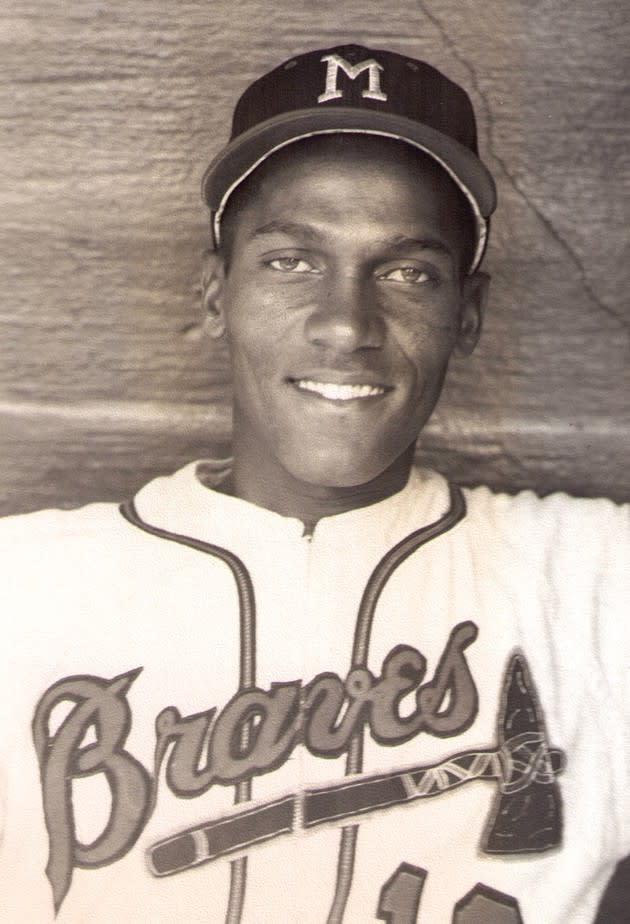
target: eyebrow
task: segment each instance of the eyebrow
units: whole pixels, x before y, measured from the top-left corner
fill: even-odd
[[[311,226],[295,222],[274,220],[255,229],[252,233],[251,237],[256,237],[278,233],[301,238],[318,242],[324,240],[324,235]]]
[[[453,255],[452,250],[441,238],[431,237],[414,238],[403,236],[397,236],[393,238],[379,241],[378,244],[390,250],[396,252],[405,251],[411,249],[429,250],[452,257]]]
[[[402,235],[398,235],[392,238],[380,240],[375,243],[387,250],[397,254],[411,249],[432,251],[453,258],[452,250],[441,238],[431,237],[414,238]],[[310,225],[289,221],[274,220],[255,229],[252,233],[252,238],[278,233],[300,238],[317,243],[326,239],[326,235]]]

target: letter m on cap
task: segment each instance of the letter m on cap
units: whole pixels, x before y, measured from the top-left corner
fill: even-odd
[[[382,101],[387,101],[387,95],[381,90],[380,79],[380,73],[384,67],[371,58],[353,65],[339,55],[330,54],[322,57],[321,61],[327,63],[325,91],[318,96],[317,102],[321,103],[342,97],[343,93],[338,87],[338,80],[339,70],[343,71],[348,78],[353,81],[363,73],[368,71],[368,88],[362,90],[362,97]]]

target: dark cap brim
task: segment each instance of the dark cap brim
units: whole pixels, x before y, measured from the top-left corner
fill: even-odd
[[[496,206],[496,188],[491,174],[479,158],[467,147],[429,126],[396,114],[341,107],[295,110],[264,121],[238,136],[217,155],[206,170],[202,182],[202,193],[213,214],[213,227],[216,243],[220,242],[220,221],[229,197],[239,184],[273,153],[289,144],[313,136],[331,133],[346,133],[375,135],[405,142],[426,153],[439,163],[465,195],[475,216],[477,227],[476,249],[470,272],[474,271],[481,261],[487,243],[489,218]]]

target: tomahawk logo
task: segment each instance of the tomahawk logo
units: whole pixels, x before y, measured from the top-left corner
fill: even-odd
[[[274,801],[249,806],[234,813],[185,830],[154,845],[149,852],[149,866],[156,876],[171,875],[283,835],[296,833],[334,821],[353,819],[360,815],[437,796],[478,779],[493,782],[498,788],[480,845],[484,853],[501,855],[543,852],[560,845],[562,832],[562,800],[556,777],[564,769],[565,759],[562,751],[549,745],[540,704],[524,657],[517,653],[510,661],[504,682],[497,724],[497,743],[489,748],[460,752],[435,765],[420,765],[383,774],[368,775],[291,795]]]
[[[37,706],[33,722],[33,737],[40,765],[44,811],[50,844],[47,870],[57,911],[68,893],[75,868],[94,868],[115,862],[133,847],[157,804],[159,780],[164,776],[170,790],[184,799],[199,795],[216,785],[226,785],[270,773],[288,760],[299,743],[318,757],[339,757],[366,728],[381,746],[395,746],[423,733],[449,739],[469,728],[477,715],[478,695],[464,652],[477,636],[475,624],[466,621],[453,628],[431,679],[426,679],[426,659],[415,649],[400,644],[385,657],[379,677],[362,668],[352,670],[345,681],[331,672],[319,674],[308,685],[298,681],[238,692],[225,707],[182,716],[174,706],[165,707],[156,718],[155,765],[151,774],[125,747],[133,718],[127,694],[141,672],[141,667],[110,680],[86,675],[63,678],[48,689]],[[149,846],[149,867],[156,877],[168,876],[243,851],[264,842],[357,817],[438,796],[460,786],[483,780],[497,788],[480,846],[486,854],[515,854],[545,851],[561,843],[562,808],[557,776],[565,766],[562,752],[548,743],[543,714],[524,656],[515,653],[505,674],[497,718],[497,740],[487,747],[457,752],[433,765],[420,764],[381,774],[360,774],[316,788],[306,788],[269,802],[253,802],[226,816],[205,819]],[[79,806],[74,797],[72,780],[93,775],[104,776],[111,791],[110,815],[101,835],[89,845],[77,838]],[[398,708],[405,695],[414,691],[417,709],[411,714],[401,715]],[[60,727],[53,728],[52,715],[58,706],[71,707]],[[245,743],[243,731],[255,720],[255,731]],[[85,743],[91,729],[95,740]]]
[[[325,90],[317,98],[319,104],[330,100],[342,98],[343,94],[338,85],[339,71],[341,70],[350,80],[354,81],[364,72],[368,71],[368,88],[362,90],[362,97],[374,100],[387,101],[387,95],[382,91],[380,81],[380,72],[383,71],[383,66],[373,59],[368,59],[353,65],[345,59],[336,54],[329,54],[322,57],[321,61],[327,63]]]

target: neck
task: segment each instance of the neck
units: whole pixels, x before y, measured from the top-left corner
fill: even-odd
[[[413,459],[414,444],[383,472],[365,484],[346,486],[333,486],[309,484],[294,478],[281,467],[272,463],[263,464],[261,460],[250,453],[240,453],[236,444],[234,450],[234,464],[231,478],[222,487],[223,491],[285,516],[300,519],[304,524],[306,533],[311,534],[320,519],[373,504],[397,493],[406,485]]]

